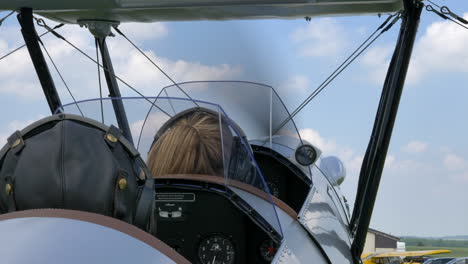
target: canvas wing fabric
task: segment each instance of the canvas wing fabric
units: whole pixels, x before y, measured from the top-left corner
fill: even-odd
[[[59,114],[40,120],[21,131],[17,131],[8,140],[8,144],[0,151],[0,212],[5,213],[30,209],[49,208],[56,208],[86,211],[111,216],[149,231],[155,228],[152,219],[151,212],[154,206],[154,194],[153,181],[146,166],[139,156],[138,152],[122,137],[119,130],[113,126],[107,127],[90,119],[72,115]],[[147,176],[147,180],[140,181],[138,177],[141,172]]]

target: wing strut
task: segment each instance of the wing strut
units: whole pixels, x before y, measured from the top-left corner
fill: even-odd
[[[120,98],[121,95],[115,75],[110,56],[107,46],[106,41],[106,37],[96,36],[98,44],[102,58],[103,67],[108,70],[104,71],[104,72],[109,92],[109,96],[113,98]],[[127,117],[124,106],[122,100],[112,100],[112,102],[119,128],[122,130],[124,136],[128,140],[133,144],[133,140]]]
[[[54,113],[57,111],[61,112],[60,108],[62,105],[60,99],[50,72],[40,47],[39,44],[40,40],[34,26],[33,20],[32,9],[30,8],[21,8],[18,16],[18,20],[21,26],[21,31],[40,82],[51,112]]]
[[[398,39],[396,46],[386,77],[373,129],[370,140],[361,169],[356,200],[350,226],[354,234],[354,238],[351,249],[356,263],[359,263],[371,217],[390,141],[407,72],[413,48],[418,27],[423,4],[417,0],[404,0],[405,9]]]

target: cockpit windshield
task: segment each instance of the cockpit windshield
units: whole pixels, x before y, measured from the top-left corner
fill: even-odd
[[[162,89],[160,96],[184,98],[192,98],[198,100],[210,102],[215,102],[223,108],[233,121],[235,121],[244,131],[249,140],[254,140],[262,139],[266,141],[274,140],[274,136],[278,136],[285,135],[296,138],[300,138],[299,134],[293,121],[289,119],[290,115],[279,96],[271,86],[251,82],[231,81],[204,81],[200,82],[190,82],[169,86]]]
[[[189,95],[196,100],[177,94],[178,87],[169,87],[164,89],[159,97],[96,98],[66,105],[61,108],[62,112],[80,115],[100,121],[108,125],[118,126],[113,107],[116,102],[123,102],[134,143],[147,162],[156,179],[174,179],[208,183],[218,185],[217,191],[224,192],[260,226],[274,238],[281,240],[282,231],[270,191],[260,170],[257,165],[248,141],[250,135],[258,137],[265,141],[272,141],[271,133],[274,122],[271,122],[271,113],[262,109],[259,102],[256,107],[247,108],[248,104],[265,99],[263,93],[253,93],[244,100],[238,95],[248,91],[247,87],[240,87],[238,91],[221,89],[213,83],[198,83],[190,89],[182,88],[186,91],[214,94],[210,101],[225,101],[230,97],[235,98],[237,93],[238,98],[230,104],[226,104],[229,110],[224,109],[220,104],[201,100],[193,92]],[[268,94],[267,102],[272,102],[273,94]],[[215,91],[208,90],[211,85]],[[264,89],[270,93],[270,89]]]
[[[303,144],[301,137],[295,124],[282,100],[276,92],[273,87],[259,83],[239,81],[201,81],[197,82],[189,82],[168,86],[161,90],[160,96],[184,98],[190,98],[210,102],[215,102],[223,108],[232,120],[242,128],[249,142],[254,145],[263,146],[278,152],[285,157],[288,158],[310,178],[311,171],[309,167],[298,164],[294,156],[297,147]]]

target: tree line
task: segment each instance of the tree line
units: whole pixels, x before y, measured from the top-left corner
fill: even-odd
[[[406,246],[432,247],[451,247],[468,248],[468,240],[456,240],[434,239],[428,238],[406,237],[402,237],[401,241],[406,243]]]

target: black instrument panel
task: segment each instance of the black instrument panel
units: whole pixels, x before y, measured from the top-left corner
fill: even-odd
[[[196,182],[180,180],[175,182],[167,181],[163,184],[156,184],[156,203],[155,214],[157,222],[157,237],[177,251],[193,263],[203,264],[207,263],[214,264],[269,263],[273,260],[279,245],[248,216],[231,201],[223,192],[224,186],[209,187],[202,182]],[[271,194],[280,199],[297,212],[299,212],[310,189],[310,183],[304,180],[305,175],[299,175],[286,161],[280,160],[270,152],[254,150],[255,158],[268,186]]]
[[[210,234],[206,237],[202,239],[198,246],[198,260],[203,264],[233,264],[235,259],[236,254],[235,247],[231,238],[225,235],[221,234],[213,233],[215,234]]]
[[[280,161],[275,156],[268,152],[254,150],[255,159],[264,177],[271,194],[284,202],[297,212],[299,212],[310,190],[310,185],[301,179],[305,176],[299,177],[297,173],[284,164],[289,161]]]
[[[276,250],[271,248],[275,243],[264,244],[270,239],[268,235],[226,197],[222,194],[202,189],[178,188],[167,185],[158,185],[156,189],[156,203],[155,214],[157,222],[157,237],[177,251],[193,263],[206,264],[204,263],[230,264],[253,263],[270,263],[272,259],[269,255]]]

